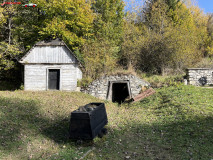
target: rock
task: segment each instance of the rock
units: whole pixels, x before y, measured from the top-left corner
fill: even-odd
[[[110,86],[109,87],[110,82],[119,81],[123,81],[130,84],[131,97],[138,95],[140,93],[141,89],[141,86],[149,86],[151,85],[147,82],[137,77],[130,74],[126,75],[127,74],[119,74],[112,76],[113,75],[108,76],[104,76],[99,79],[96,80],[92,82],[86,90],[86,93],[93,95],[91,96],[99,97],[102,99],[106,99],[109,92]],[[140,87],[138,87],[139,85]],[[109,98],[110,100],[110,97]]]

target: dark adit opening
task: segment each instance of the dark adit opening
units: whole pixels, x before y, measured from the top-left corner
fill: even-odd
[[[112,102],[116,102],[121,104],[122,103],[124,102],[126,98],[130,96],[129,93],[129,91],[127,83],[113,83],[112,86]]]

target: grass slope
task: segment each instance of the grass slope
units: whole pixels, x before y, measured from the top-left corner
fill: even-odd
[[[156,94],[137,103],[119,106],[113,103],[105,102],[107,109],[109,123],[107,127],[109,132],[103,139],[96,138],[93,143],[86,143],[78,145],[68,139],[68,132],[70,112],[78,108],[78,106],[92,102],[101,101],[84,93],[54,92],[44,92],[4,91],[0,92],[0,159],[69,159],[78,159],[84,155],[87,151],[95,147],[95,150],[90,153],[85,159],[160,159],[203,159],[209,160],[213,158],[213,89],[198,88],[191,86],[176,86],[172,87],[158,89]]]

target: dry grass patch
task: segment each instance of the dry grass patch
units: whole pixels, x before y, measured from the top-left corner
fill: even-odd
[[[16,92],[4,91],[0,92],[0,128],[1,132],[0,137],[0,159],[68,159],[78,159],[84,155],[87,151],[95,147],[95,149],[86,156],[85,159],[176,159],[211,159],[213,156],[212,152],[213,148],[212,144],[213,134],[213,130],[212,126],[213,122],[213,100],[212,98],[213,90],[188,86],[179,86],[158,89],[156,94],[137,103],[118,105],[105,101],[109,123],[107,126],[109,133],[101,139],[95,138],[93,142],[86,142],[80,145],[70,140],[68,132],[70,116],[71,111],[75,110],[80,106],[92,102],[100,102],[100,100],[89,95],[75,92],[36,92],[14,91]]]

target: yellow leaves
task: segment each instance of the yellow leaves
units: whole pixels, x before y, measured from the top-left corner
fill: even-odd
[[[209,45],[207,48],[207,51],[209,55],[213,55],[213,46],[210,47]]]
[[[6,22],[6,18],[3,14],[4,8],[1,8],[0,6],[0,26]]]
[[[159,62],[156,67],[158,67],[161,65],[167,65],[171,67],[183,67],[189,66],[198,60],[199,60],[203,53],[201,46],[204,47],[207,39],[207,16],[201,11],[197,8],[193,8],[194,10],[188,7],[184,4],[178,6],[175,10],[173,9],[168,10],[163,1],[157,0],[153,5],[148,13],[147,27],[144,31],[144,35],[143,48],[143,53],[144,59],[150,55],[153,55],[146,60],[149,61],[153,61],[153,63]],[[143,65],[146,63],[151,66],[148,62],[144,61]]]
[[[40,0],[38,0],[38,1],[42,7],[43,8],[45,8],[46,12],[45,27],[40,29],[41,30],[39,33],[44,36],[47,35],[59,36],[63,38],[69,44],[72,49],[76,49],[77,46],[81,46],[84,42],[84,38],[90,36],[91,34],[89,33],[92,28],[93,24],[94,15],[91,9],[90,3],[83,0],[51,0],[45,4]]]
[[[83,47],[83,53],[85,65],[85,76],[89,76],[93,78],[96,78],[105,71],[108,72],[115,68],[117,60],[115,54],[116,53],[118,49],[110,42],[104,39],[98,39],[92,41],[92,40],[86,43]]]

